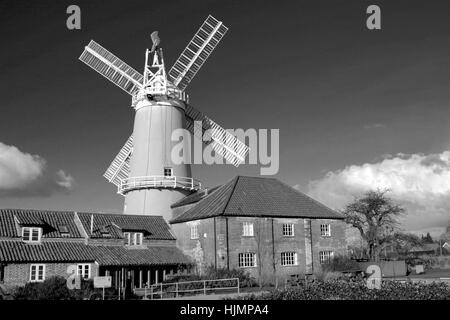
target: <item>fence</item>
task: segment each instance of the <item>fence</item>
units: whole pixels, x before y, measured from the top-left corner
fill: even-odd
[[[235,290],[239,295],[240,289],[239,278],[229,278],[227,279],[203,280],[166,283],[153,284],[148,288],[146,288],[135,290],[135,294],[142,294],[145,299],[160,299],[177,298],[188,295],[196,295],[201,294],[206,295],[210,293],[230,293],[231,290]]]

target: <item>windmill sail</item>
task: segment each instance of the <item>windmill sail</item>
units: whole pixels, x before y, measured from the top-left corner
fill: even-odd
[[[95,41],[91,40],[89,44],[85,49],[79,58],[83,62],[96,71],[115,84],[123,90],[131,95],[135,94],[138,90],[142,88],[143,78],[141,74],[97,43]]]
[[[119,185],[122,179],[128,178],[130,170],[130,165],[129,167],[133,146],[133,136],[131,135],[115,158],[114,159],[104,174],[104,176],[107,180],[111,182],[117,186]]]
[[[185,90],[187,86],[223,37],[228,30],[227,27],[210,15],[209,15],[192,39],[183,51],[168,73],[169,77],[173,84],[181,90]]]
[[[204,134],[209,134],[205,138],[204,144],[208,144],[212,143],[212,149],[235,166],[238,167],[241,163],[245,161],[246,156],[250,149],[242,142],[233,135],[224,129],[201,112],[189,105],[186,105],[186,111],[187,129],[198,138],[203,140],[203,133],[195,131],[194,121],[201,121]]]

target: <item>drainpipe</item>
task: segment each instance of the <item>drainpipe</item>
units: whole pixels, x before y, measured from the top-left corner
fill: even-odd
[[[215,256],[214,262],[215,268],[217,271],[217,244],[216,227],[216,217],[213,218],[214,224],[214,258]]]
[[[313,240],[312,223],[312,219],[309,219],[310,238],[311,240],[310,244],[311,250],[311,268],[313,275],[314,273],[314,260],[313,245],[314,247]]]
[[[272,218],[271,221],[271,226],[272,244],[272,257],[273,267],[274,277],[277,279],[276,272],[276,268],[275,253],[275,249],[274,232],[274,218]],[[276,281],[276,285],[277,284],[277,280],[274,280]]]
[[[227,217],[225,218],[226,222],[226,238],[227,254],[227,267],[228,271],[230,269],[229,260],[229,239],[228,230],[229,232],[228,223],[228,219]]]

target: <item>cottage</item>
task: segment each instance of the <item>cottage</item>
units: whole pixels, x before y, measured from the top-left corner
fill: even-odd
[[[346,253],[345,224],[341,215],[297,190],[273,178],[238,176],[222,186],[210,190],[197,192],[172,205],[174,217],[170,222],[177,241],[177,246],[194,261],[198,270],[202,271],[207,266],[232,269],[243,268],[255,277],[265,281],[272,281],[276,278],[280,279],[295,275],[311,274],[319,272],[323,264],[327,264],[336,255]]]
[[[160,216],[138,216],[130,215],[32,210],[9,209],[0,209],[0,284],[8,288],[23,285],[28,282],[40,282],[51,276],[62,276],[68,278],[72,272],[85,279],[92,279],[96,276],[111,275],[113,286],[128,290],[163,281],[167,275],[189,265],[190,261],[176,246],[175,238],[165,220]]]

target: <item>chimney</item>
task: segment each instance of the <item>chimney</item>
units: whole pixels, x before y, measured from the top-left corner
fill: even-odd
[[[93,232],[94,220],[93,214],[91,214],[90,229],[90,234],[92,235]]]

